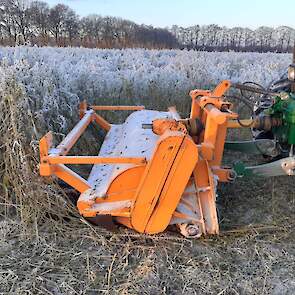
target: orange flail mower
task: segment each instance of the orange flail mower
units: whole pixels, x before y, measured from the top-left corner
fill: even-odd
[[[237,118],[237,114],[230,111],[232,105],[223,99],[223,95],[230,87],[230,81],[224,81],[213,91],[194,90],[190,92],[192,103],[190,118],[181,120],[174,107],[165,112],[146,110],[141,106],[88,106],[84,101],[80,106],[80,121],[56,148],[52,148],[52,136],[50,132],[40,140],[40,175],[45,176],[55,175],[81,193],[77,204],[80,214],[87,218],[98,216],[111,216],[118,222],[141,233],[155,234],[164,231],[168,225],[176,225],[185,237],[199,237],[203,234],[219,234],[219,228],[216,207],[216,187],[218,182],[227,182],[232,180],[234,176],[233,170],[221,166],[227,128],[231,124],[234,128],[235,123],[229,121]],[[67,156],[70,150],[90,123],[96,123],[106,131],[106,136],[98,156]],[[130,110],[134,111],[122,125],[112,125],[95,112],[100,110]],[[68,164],[94,164],[87,181],[65,166]]]
[[[89,219],[106,217],[142,233],[153,234],[162,232],[170,225],[175,225],[185,237],[199,237],[203,235],[220,233],[216,207],[216,190],[218,182],[232,182],[236,176],[264,176],[295,175],[295,157],[294,153],[295,135],[295,50],[292,63],[288,68],[288,78],[279,80],[267,89],[253,87],[248,83],[231,85],[230,81],[223,81],[213,91],[203,90],[194,90],[190,92],[192,101],[190,118],[181,119],[175,108],[171,108],[166,112],[147,110],[142,106],[89,106],[84,102],[80,104],[80,121],[56,148],[52,147],[52,136],[50,132],[40,140],[40,175],[45,176],[56,176],[81,193],[77,203],[80,214]],[[97,124],[107,132],[98,156],[66,156],[90,123]],[[250,154],[262,155],[264,160],[262,165],[247,167],[242,163],[235,163],[232,168],[222,167],[222,161],[224,148]],[[231,86],[241,91],[241,100],[252,109],[252,117],[247,120],[240,120],[238,114],[232,112],[232,104],[225,99],[225,94]],[[95,111],[123,110],[134,111],[123,124],[119,125],[109,123]],[[250,128],[254,139],[247,141],[225,142],[228,128],[242,128]],[[66,166],[68,164],[92,164],[93,167],[87,181]],[[249,91],[261,95],[259,99],[254,102],[243,95],[243,91]]]

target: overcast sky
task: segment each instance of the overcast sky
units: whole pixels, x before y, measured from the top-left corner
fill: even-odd
[[[164,27],[176,24],[182,26],[188,26],[196,24],[211,24],[213,23],[230,27],[237,26],[246,26],[252,28],[256,28],[263,25],[274,27],[284,25],[295,27],[295,0],[46,0],[52,6],[58,3],[63,3],[68,5],[76,11],[79,15],[84,16],[90,14],[99,14],[105,16],[116,16],[131,20],[137,23],[151,25],[159,27]]]

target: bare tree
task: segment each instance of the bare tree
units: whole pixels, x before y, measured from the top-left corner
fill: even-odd
[[[65,12],[64,18],[65,32],[67,37],[68,37],[70,44],[71,46],[73,41],[73,40],[79,36],[79,18],[75,12],[71,9],[67,9]]]
[[[49,18],[49,29],[50,31],[53,35],[55,39],[55,43],[58,45],[62,45],[60,43],[60,38],[64,37],[66,33],[67,25],[66,26],[67,15],[68,15],[70,10],[71,10],[68,6],[61,4],[59,4],[50,9]]]
[[[27,15],[28,15],[31,27],[32,34],[37,38],[41,39],[42,44],[46,44],[48,43],[49,23],[49,17],[50,11],[49,6],[47,3],[38,1],[33,1],[28,9]]]

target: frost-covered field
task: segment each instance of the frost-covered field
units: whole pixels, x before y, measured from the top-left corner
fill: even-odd
[[[57,80],[63,83],[63,87],[78,94],[83,90],[80,84],[85,82],[84,87],[88,88],[89,94],[96,95],[118,96],[128,89],[135,96],[149,95],[150,87],[162,90],[172,89],[181,90],[195,86],[202,86],[216,82],[223,79],[228,79],[235,81],[253,80],[259,83],[264,84],[278,77],[290,62],[291,58],[289,54],[261,53],[207,52],[201,52],[181,50],[148,50],[140,49],[112,50],[72,48],[40,48],[19,47],[15,48],[0,48],[0,61],[6,61],[10,65],[14,64],[18,66],[18,70],[31,70],[26,73],[27,78],[37,76],[44,77],[45,72],[48,76],[48,80]]]
[[[181,93],[194,87],[202,87],[214,84],[223,79],[229,79],[233,81],[254,81],[264,85],[277,78],[284,72],[291,59],[290,54],[258,53],[247,53],[203,52],[172,50],[146,50],[142,49],[134,50],[130,49],[124,50],[106,50],[70,48],[38,48],[20,47],[16,48],[0,48],[1,72],[6,64],[14,66],[18,78],[28,86],[31,92],[42,80],[45,86],[51,86],[53,89],[43,89],[42,96],[51,95],[47,91],[62,90],[83,97],[142,97],[153,95],[153,91],[158,94],[168,95],[177,93]]]
[[[37,115],[49,118],[55,113],[56,124],[64,128],[66,123],[65,116],[71,117],[74,107],[75,113],[78,101],[84,99],[98,103],[127,103],[144,104],[151,108],[165,108],[169,105],[176,104],[184,112],[184,106],[189,104],[188,91],[197,87],[211,87],[225,78],[234,81],[255,81],[265,86],[283,74],[292,57],[288,54],[233,53],[216,53],[174,50],[163,50],[165,51],[139,49],[135,50],[106,50],[71,48],[41,48],[19,47],[16,48],[0,48],[0,78],[2,82],[8,77],[15,76],[17,82],[24,86],[25,92],[31,99],[31,103]]]

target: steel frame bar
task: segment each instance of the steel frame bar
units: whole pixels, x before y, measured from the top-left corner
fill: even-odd
[[[91,187],[87,181],[67,167],[61,164],[57,165],[53,165],[53,173],[59,178],[74,188],[81,193],[85,192],[87,190]]]
[[[50,152],[50,154],[59,155],[66,155],[77,141],[86,129],[93,119],[94,110],[90,110],[86,111],[84,116],[83,117],[71,131],[63,140],[54,150],[53,152]]]
[[[47,160],[49,164],[134,164],[138,165],[145,164],[147,160],[143,157],[139,158],[133,158],[129,157],[125,158],[108,157],[104,158],[105,157],[91,156],[49,156],[43,159]]]
[[[120,111],[118,110],[131,111],[143,110],[146,108],[143,106],[96,106],[92,105],[91,107],[90,105],[90,109],[97,111],[102,110],[113,111],[115,110]]]
[[[95,113],[93,115],[94,119],[98,125],[104,129],[104,130],[109,131],[111,128],[111,124],[102,117],[99,115]]]

